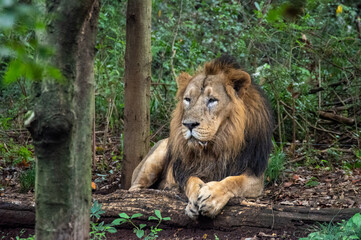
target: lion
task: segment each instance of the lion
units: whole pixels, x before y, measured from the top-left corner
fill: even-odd
[[[169,138],[159,141],[135,169],[132,176],[132,183],[130,191],[152,187],[162,189],[177,189],[185,193],[188,199],[185,212],[191,219],[197,219],[200,215],[213,218],[218,214],[232,197],[257,197],[262,193],[264,184],[264,175],[272,145],[272,135],[273,119],[270,106],[260,87],[251,81],[250,75],[242,70],[234,58],[227,56],[223,56],[203,65],[203,69],[192,76],[187,73],[181,73],[177,80],[178,89],[176,94],[177,104],[172,116]]]

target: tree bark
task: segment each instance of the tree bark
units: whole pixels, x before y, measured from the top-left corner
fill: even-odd
[[[232,230],[236,228],[249,227],[264,229],[283,229],[294,230],[300,227],[323,222],[339,222],[344,219],[348,219],[358,212],[361,212],[360,208],[346,209],[324,208],[292,207],[279,205],[265,204],[258,204],[246,202],[239,198],[232,199],[215,219],[208,219],[204,218],[194,221],[186,216],[184,210],[186,206],[186,199],[184,195],[166,191],[148,189],[134,192],[119,190],[111,194],[105,195],[94,195],[94,199],[102,204],[102,209],[106,211],[102,216],[101,221],[109,222],[119,217],[119,213],[125,212],[129,215],[139,213],[144,215],[139,218],[143,223],[148,221],[148,217],[154,214],[154,210],[157,209],[161,211],[163,217],[171,217],[170,221],[162,222],[168,226],[175,227],[200,228],[209,229]],[[0,201],[0,215],[6,217],[0,218],[0,227],[31,227],[34,221],[34,209],[30,196],[24,197],[17,195],[15,200],[13,196],[4,197]],[[119,226],[121,228],[131,228],[133,226],[124,224]]]
[[[35,185],[36,213],[36,239],[89,239],[89,209],[91,202],[91,186],[92,132],[94,93],[94,83],[93,68],[97,21],[99,10],[99,0],[84,0],[80,1],[66,0],[46,0],[46,11],[49,20],[46,33],[42,38],[45,43],[54,48],[55,53],[50,60],[50,64],[58,68],[61,72],[64,78],[63,82],[47,78],[37,84],[34,109],[30,117],[26,121],[26,125],[32,135],[36,156],[36,181]]]
[[[152,0],[129,0],[127,8],[126,41],[125,64],[125,94],[124,125],[124,141],[123,160],[121,181],[123,189],[128,189],[131,184],[131,178],[133,170],[146,155],[149,149],[150,121],[150,112],[149,108],[151,76],[151,12]]]

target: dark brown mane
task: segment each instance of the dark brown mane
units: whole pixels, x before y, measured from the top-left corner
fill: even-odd
[[[208,75],[215,75],[221,72],[223,72],[227,73],[232,69],[242,69],[236,60],[236,59],[228,55],[223,55],[219,58],[215,59],[215,60],[205,64],[204,69],[205,74]]]

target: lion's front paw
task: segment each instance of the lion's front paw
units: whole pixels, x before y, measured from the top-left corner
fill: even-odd
[[[227,203],[230,198],[233,197],[233,194],[225,189],[221,182],[208,182],[200,189],[197,202],[199,206],[199,212],[201,215],[213,218],[220,212]]]
[[[191,219],[196,220],[199,215],[198,209],[198,205],[197,202],[191,201],[189,201],[186,207],[185,211],[186,215],[190,217]]]
[[[135,191],[140,190],[145,188],[139,184],[137,184],[132,186],[129,188],[129,191]]]

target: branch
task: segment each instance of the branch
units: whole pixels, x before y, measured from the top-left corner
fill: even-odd
[[[174,46],[175,42],[178,32],[179,27],[182,14],[183,6],[183,0],[181,0],[180,7],[179,16],[175,31],[174,37],[172,42],[171,49],[172,55],[170,59],[170,64],[171,70],[174,76],[174,79],[178,78],[177,77],[174,67],[173,62],[176,52],[176,50],[174,50]]]
[[[348,125],[353,125],[355,123],[355,119],[349,118],[347,118],[343,116],[328,112],[322,111],[320,111],[316,112],[318,113],[320,117],[327,120],[331,120],[336,122],[341,123]]]

